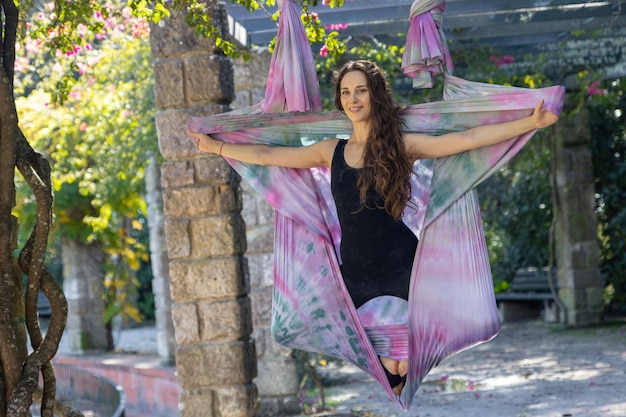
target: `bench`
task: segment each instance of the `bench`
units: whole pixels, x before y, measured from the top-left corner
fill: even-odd
[[[540,268],[531,267],[527,268],[521,268],[517,270],[509,288],[504,292],[496,294],[496,300],[501,322],[521,319],[538,318],[543,312],[545,322],[554,322],[558,321],[558,309],[548,279],[548,267]],[[558,290],[556,277],[557,273],[556,267],[552,269],[552,278],[554,285],[554,289]]]

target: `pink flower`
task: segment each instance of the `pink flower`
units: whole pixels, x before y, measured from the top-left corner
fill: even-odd
[[[78,65],[79,73],[81,75],[83,75],[87,73],[88,72],[88,68],[87,65],[80,63],[76,65]]]
[[[27,57],[23,56],[19,57],[15,60],[15,71],[18,72],[24,72],[28,67],[30,63],[30,61]]]
[[[323,45],[320,50],[320,56],[322,57],[326,57],[328,54],[328,47],[325,45]]]
[[[66,56],[71,56],[75,55],[82,50],[82,47],[78,46],[73,46],[75,47],[71,50],[66,52]]]
[[[79,126],[79,130],[84,132],[84,130],[85,132],[88,126],[86,122],[82,122]]]
[[[342,23],[344,24],[330,24],[325,26],[326,29],[334,31],[337,31],[349,28],[347,23]]]
[[[604,91],[602,88],[598,88],[600,87],[600,81],[593,81],[590,85],[587,90],[587,94],[592,95],[590,96],[597,95],[604,95]]]
[[[25,47],[25,49],[28,53],[37,54],[41,45],[42,41],[36,40],[38,41],[28,40],[27,41]]]
[[[148,32],[148,25],[147,21],[143,20],[138,20],[133,24],[131,33],[133,37],[137,38]]]
[[[493,55],[488,59],[497,66],[500,67],[504,65],[513,63],[514,61],[515,60],[513,56],[507,55],[503,56],[500,58],[496,56]]]
[[[88,29],[86,25],[81,23],[77,25],[76,29],[78,33],[81,38],[84,37],[84,36]]]
[[[132,9],[129,7],[124,7],[122,11],[122,15],[125,19],[129,19],[132,18]]]

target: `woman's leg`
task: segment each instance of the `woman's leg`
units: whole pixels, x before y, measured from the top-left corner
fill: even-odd
[[[408,301],[394,296],[379,296],[368,301],[357,309],[357,313],[362,324],[367,332],[373,328],[384,326],[399,326],[406,325],[408,321]],[[393,358],[381,353],[379,357],[381,363],[385,369],[389,383],[394,392],[399,396],[403,388],[405,381],[403,377],[407,374],[408,366],[408,361],[399,357]],[[371,338],[372,334],[368,333],[373,344],[376,350],[377,342]],[[385,341],[389,341],[389,335],[384,336]]]

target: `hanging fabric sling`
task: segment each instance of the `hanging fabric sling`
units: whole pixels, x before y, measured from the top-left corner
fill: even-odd
[[[447,357],[493,338],[500,328],[478,201],[474,188],[513,157],[535,133],[531,132],[500,144],[444,158],[417,161],[412,178],[412,200],[419,210],[407,209],[403,220],[419,239],[411,276],[408,309],[385,301],[358,315],[341,277],[339,247],[341,233],[330,188],[329,169],[291,169],[251,165],[228,159],[229,164],[275,208],[274,287],[272,314],[272,334],[278,342],[288,347],[327,354],[352,363],[373,376],[400,409],[408,409],[421,382],[430,370]],[[264,143],[272,145],[301,146],[321,140],[350,135],[351,123],[341,112],[322,112],[313,56],[294,3],[286,0],[282,6],[275,52],[272,58],[265,100],[255,106],[214,116],[189,118],[189,129],[232,143]],[[444,0],[414,1],[403,67],[416,86],[432,86],[431,72],[441,71],[445,74],[444,101],[410,106],[401,113],[407,131],[438,135],[479,125],[506,121],[529,115],[541,98],[546,101],[544,107],[558,114],[562,108],[564,89],[559,86],[533,90],[470,82],[451,75],[452,64],[441,27]],[[409,359],[407,382],[400,396],[394,395],[377,355]],[[408,314],[408,324],[397,324],[394,319]]]

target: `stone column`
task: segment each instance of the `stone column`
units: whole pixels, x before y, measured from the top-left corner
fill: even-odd
[[[148,219],[150,230],[150,256],[153,274],[152,287],[155,305],[155,317],[157,344],[157,352],[163,364],[169,365],[175,363],[175,351],[176,347],[171,309],[171,296],[169,270],[169,261],[167,255],[167,247],[164,227],[163,204],[160,170],[161,166],[154,155],[149,155],[150,162],[146,168],[145,178]]]
[[[238,190],[239,179],[220,157],[198,153],[184,132],[189,115],[210,115],[228,110],[227,105],[234,97],[232,65],[229,59],[215,53],[216,47],[211,40],[199,38],[185,25],[184,16],[174,13],[151,30],[151,42],[154,60],[156,121],[160,150],[166,160],[162,167],[162,179],[167,251],[170,263],[172,310],[177,347],[176,358],[178,377],[182,389],[180,403],[181,417],[249,417],[255,414],[258,392],[252,381],[256,374],[255,346],[251,338],[252,326],[247,269],[243,254],[245,250],[245,226],[240,214],[241,200]],[[208,0],[205,4],[212,14],[212,22],[226,29],[227,22],[224,7]]]
[[[273,285],[274,210],[261,195],[253,190],[248,183],[242,182],[243,209],[242,213],[246,226],[247,251],[246,256],[248,261],[251,290],[250,295],[252,303],[253,334],[257,350],[258,375],[254,382],[259,389],[260,402],[257,417],[273,417],[297,414],[301,411],[297,397],[298,387],[296,364],[292,350],[276,343],[271,335],[271,312]],[[252,52],[253,57],[248,62],[238,58],[234,63],[234,68],[236,99],[230,106],[234,109],[245,107],[258,103],[264,98],[271,55],[266,48]]]
[[[586,109],[582,107],[574,118],[565,117],[556,125],[555,178],[555,210],[556,222],[555,227],[556,261],[558,269],[559,296],[567,311],[559,313],[561,322],[567,325],[576,326],[596,323],[601,321],[603,288],[599,266],[600,256],[595,208],[593,175],[590,145],[591,137]],[[564,113],[565,115],[574,108],[576,99],[567,95]]]
[[[107,338],[107,329],[103,319],[105,304],[104,300],[105,290],[103,283],[105,274],[104,269],[105,253],[98,244],[87,244],[75,240],[64,238],[62,242],[62,250],[64,285],[63,289],[68,303],[68,315],[66,331],[69,346],[72,352],[81,353],[92,351],[103,351],[110,348]]]

